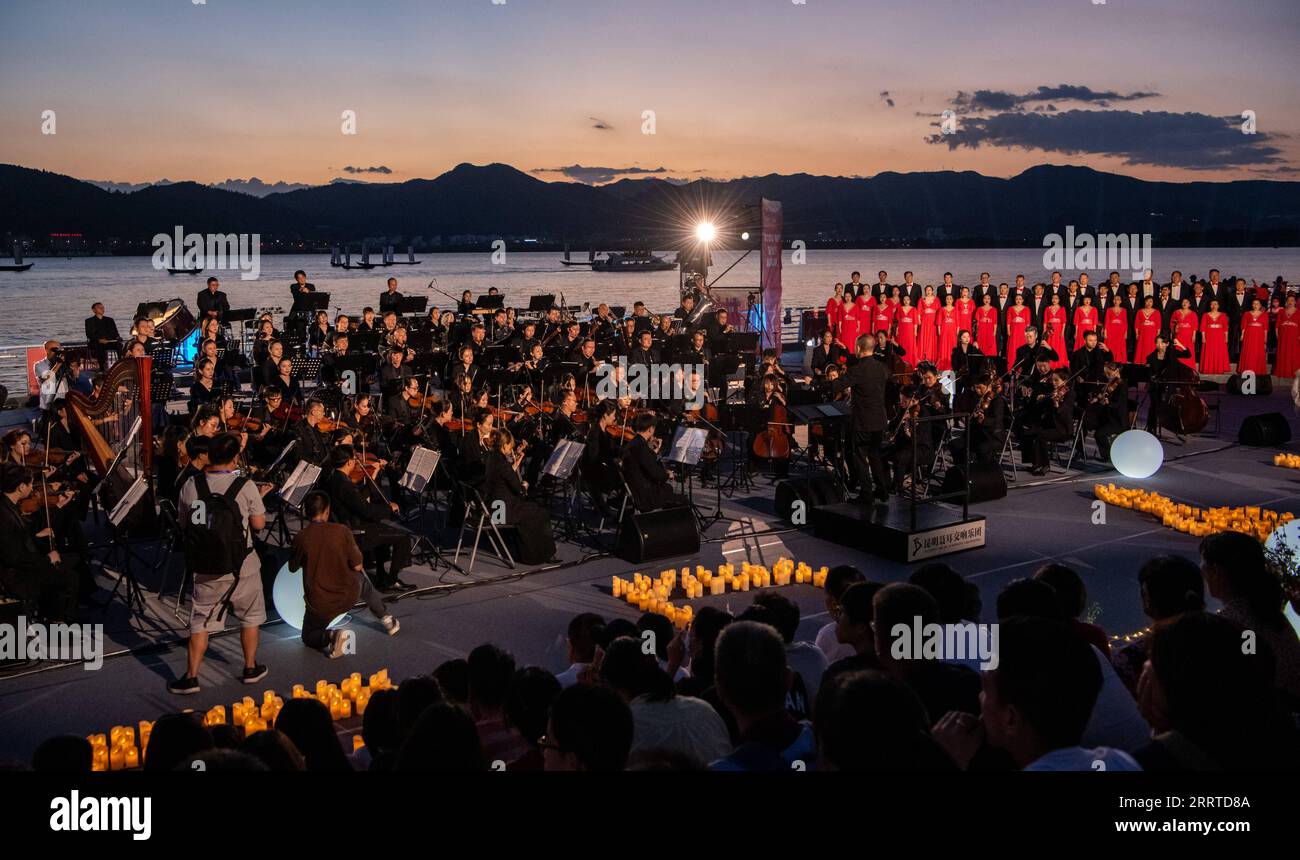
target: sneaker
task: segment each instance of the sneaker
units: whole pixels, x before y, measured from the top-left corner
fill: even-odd
[[[264,664],[257,664],[252,667],[247,667],[243,670],[242,677],[243,684],[254,684],[266,677],[270,671]]]
[[[197,678],[186,675],[175,679],[168,683],[167,688],[170,693],[181,695],[188,695],[200,692],[200,686]]]
[[[337,631],[333,631],[331,645],[327,655],[331,660],[344,656],[347,638],[343,636]]]
[[[397,634],[400,629],[400,623],[391,615],[386,615],[381,620],[382,625],[390,636]]]

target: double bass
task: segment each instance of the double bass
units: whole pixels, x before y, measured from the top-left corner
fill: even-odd
[[[1205,400],[1198,395],[1197,389],[1200,379],[1197,371],[1180,361],[1174,361],[1161,384],[1166,387],[1167,396],[1158,407],[1158,420],[1160,425],[1174,431],[1181,436],[1199,433],[1207,426],[1209,419],[1209,410]]]

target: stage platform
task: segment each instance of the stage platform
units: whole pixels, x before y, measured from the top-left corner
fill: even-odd
[[[242,664],[236,633],[214,637],[201,674],[202,693],[182,698],[168,694],[164,685],[185,667],[184,626],[171,615],[172,595],[161,602],[150,596],[146,618],[129,618],[119,600],[91,620],[104,623],[108,656],[99,670],[44,665],[0,674],[0,760],[25,763],[40,740],[60,732],[84,734],[186,708],[201,710],[273,689],[286,695],[293,685],[386,669],[395,680],[428,672],[445,660],[465,656],[472,647],[490,640],[512,651],[520,664],[565,670],[565,627],[573,615],[586,611],[633,619],[640,613],[610,595],[611,577],[698,564],[714,567],[723,562],[771,563],[783,555],[817,566],[853,563],[879,582],[902,582],[917,565],[893,561],[818,537],[813,528],[790,529],[775,514],[774,481],[758,476],[752,489],[724,502],[724,513],[738,521],[711,526],[697,555],[637,566],[597,553],[591,545],[560,544],[560,568],[513,572],[482,557],[473,576],[416,568],[402,577],[429,592],[395,600],[391,606],[403,629],[391,639],[361,611],[353,615],[357,654],[333,661],[303,647],[296,631],[276,620],[263,626],[259,659],[270,667],[270,675],[257,685],[244,686],[236,677]],[[1102,524],[1094,524],[1092,485],[1100,480],[1151,489],[1179,501],[1208,506],[1253,504],[1300,514],[1300,471],[1272,466],[1273,448],[1245,448],[1235,443],[1240,422],[1249,413],[1276,411],[1287,416],[1299,441],[1300,429],[1288,394],[1278,391],[1269,398],[1224,397],[1219,434],[1166,441],[1166,464],[1154,477],[1140,482],[1123,479],[1093,460],[1070,471],[1032,480],[1023,470],[1006,498],[970,507],[972,515],[984,518],[985,546],[944,558],[979,589],[990,622],[999,589],[1051,559],[1075,566],[1086,581],[1090,616],[1113,635],[1145,628],[1136,576],[1141,561],[1163,552],[1195,557],[1197,539],[1165,528],[1147,515],[1111,508]],[[810,639],[828,620],[821,590],[796,584],[782,589],[804,612],[799,636]],[[751,594],[735,593],[691,601],[741,612],[753,599]],[[696,501],[711,511],[715,494],[697,489]],[[145,576],[146,588],[157,590],[157,580]],[[1300,454],[1300,441],[1282,448]]]

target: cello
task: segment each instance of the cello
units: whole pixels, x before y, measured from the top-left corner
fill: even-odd
[[[1181,436],[1199,433],[1208,425],[1209,411],[1206,401],[1197,394],[1197,386],[1200,381],[1198,371],[1175,359],[1161,382],[1169,393],[1164,403],[1159,406],[1158,417],[1159,424],[1174,431]]]

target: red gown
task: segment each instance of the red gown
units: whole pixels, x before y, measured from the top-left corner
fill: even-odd
[[[871,329],[873,332],[888,331],[892,324],[895,314],[895,306],[886,301],[878,304],[872,317],[873,323]]]
[[[1122,364],[1128,362],[1127,349],[1128,326],[1127,309],[1122,307],[1111,307],[1106,310],[1104,330],[1105,342],[1111,354],[1113,360]]]
[[[858,313],[860,319],[869,320],[873,318],[874,312],[877,304],[875,298],[868,293],[855,298],[855,303]]]
[[[1201,319],[1200,328],[1202,336],[1202,349],[1200,361],[1200,373],[1205,374],[1222,374],[1231,372],[1231,367],[1228,347],[1229,317],[1226,313],[1218,312],[1216,320],[1215,315],[1207,312]]]
[[[1136,312],[1135,318],[1136,342],[1134,361],[1140,363],[1145,363],[1147,357],[1156,349],[1155,341],[1162,328],[1162,319],[1159,310],[1151,309],[1148,314],[1147,309],[1141,309]]]
[[[861,330],[856,307],[845,311],[840,315],[839,342],[850,354],[854,354],[856,340]]]
[[[1067,347],[1065,331],[1066,327],[1067,310],[1062,306],[1049,306],[1044,309],[1044,326],[1051,326],[1051,334],[1047,342],[1050,347],[1056,351],[1058,358],[1051,363],[1053,368],[1068,366],[1069,362],[1069,351]]]
[[[1269,328],[1269,317],[1267,312],[1262,311],[1257,315],[1250,313],[1243,315],[1241,322],[1243,338],[1237,369],[1238,373],[1250,370],[1259,375],[1268,374],[1267,357],[1267,339]]]
[[[834,333],[837,329],[842,312],[843,304],[842,300],[838,300],[833,296],[827,301],[826,308],[826,315],[828,323],[828,328]]]
[[[1074,333],[1074,343],[1073,348],[1076,350],[1084,346],[1084,335],[1089,331],[1097,330],[1098,318],[1097,307],[1090,305],[1079,305],[1075,310],[1073,319]]]
[[[940,308],[937,299],[923,299],[918,307],[919,311],[920,327],[918,358],[921,360],[934,362],[938,361],[938,336],[937,319]]]
[[[960,299],[955,302],[957,313],[958,330],[973,331],[972,324],[976,308],[973,299]]]
[[[1295,310],[1289,313],[1284,309],[1277,317],[1277,354],[1273,372],[1275,376],[1293,378],[1300,367],[1300,310]]]
[[[1019,347],[1026,344],[1025,329],[1029,326],[1031,317],[1030,310],[1027,306],[1018,306],[1012,305],[1007,308],[1007,342],[1006,346],[1008,362],[1012,361]]]
[[[952,350],[957,346],[958,320],[956,308],[942,307],[939,312],[938,321],[939,332],[938,345],[937,370],[949,370],[952,366],[951,362]]]
[[[1172,313],[1171,324],[1171,332],[1181,345],[1191,353],[1187,357],[1179,358],[1182,363],[1193,369],[1196,369],[1196,335],[1199,328],[1199,322],[1196,312],[1190,309],[1185,311],[1181,309]]]
[[[897,325],[897,343],[904,351],[903,355],[904,359],[910,362],[915,360],[917,349],[917,322],[918,318],[917,309],[913,306],[904,307],[900,305],[896,314]]]
[[[997,330],[998,310],[995,305],[981,306],[975,311],[976,333],[976,342],[982,353],[988,356],[997,355]]]

